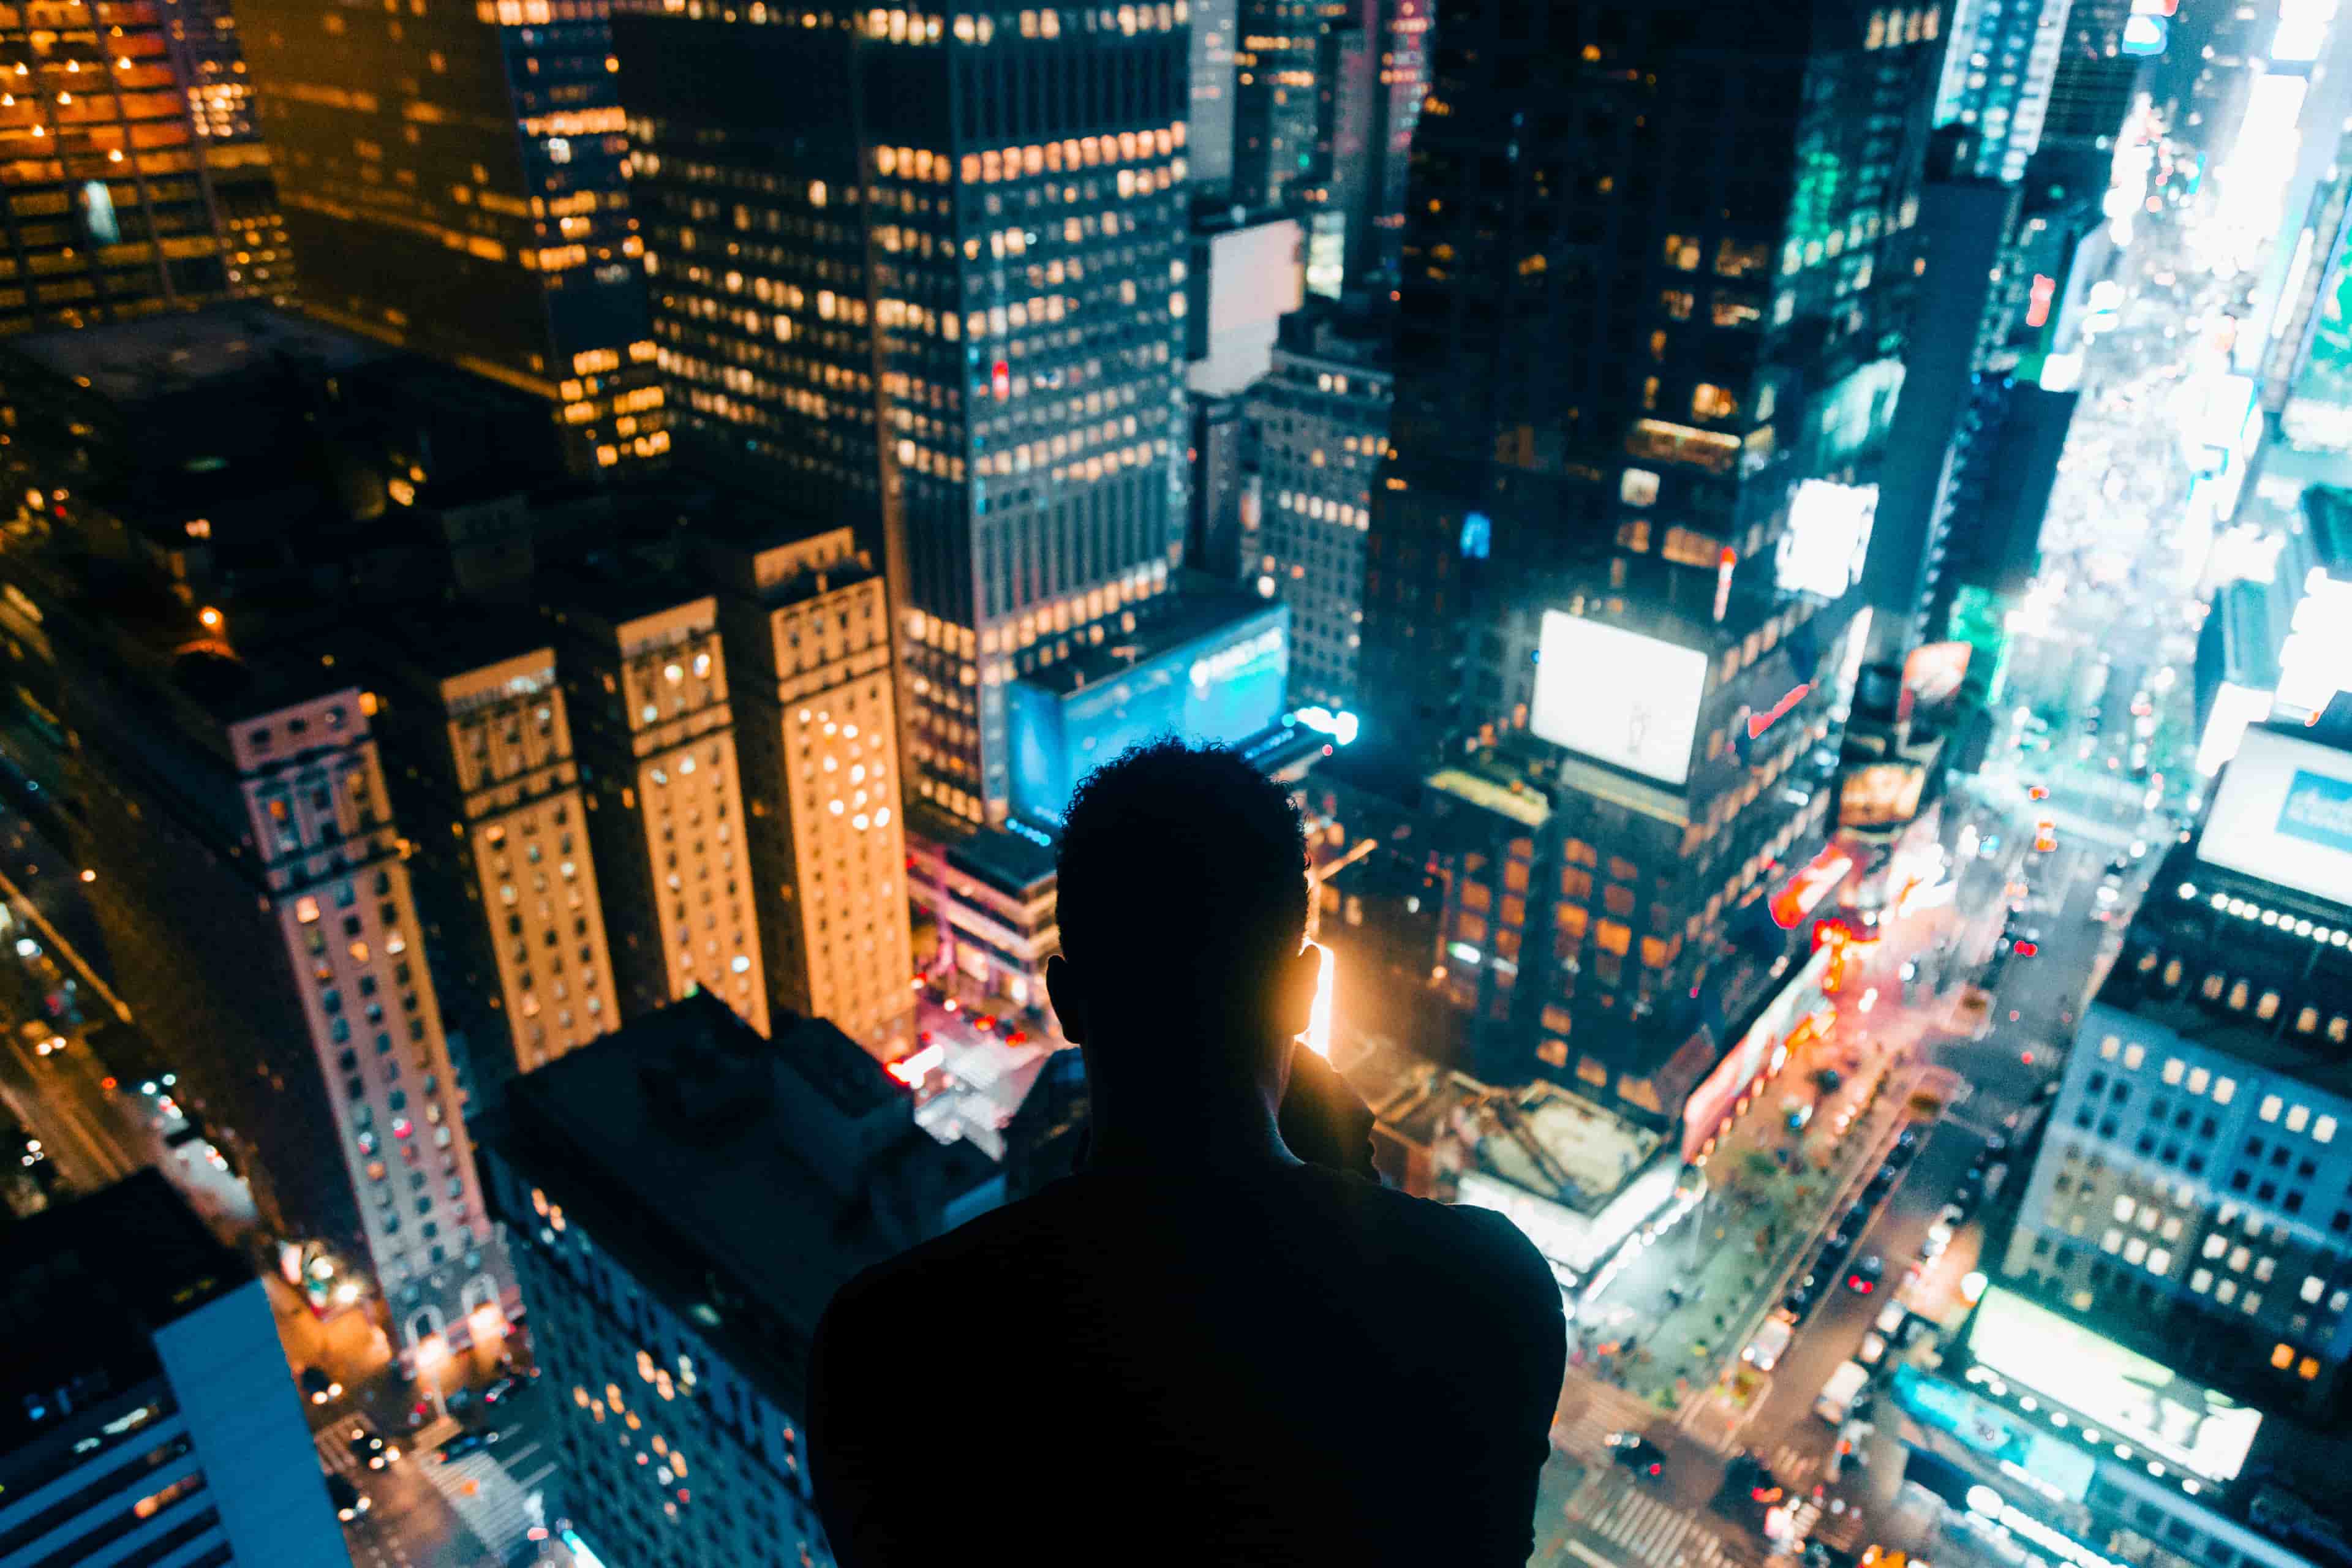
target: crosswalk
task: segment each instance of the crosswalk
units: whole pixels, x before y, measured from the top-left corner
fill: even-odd
[[[1794,1444],[1784,1442],[1778,1446],[1766,1460],[1773,1478],[1791,1493],[1801,1492],[1809,1487],[1822,1465],[1823,1458],[1821,1454],[1803,1450]]]
[[[1558,1407],[1552,1430],[1553,1445],[1572,1458],[1588,1461],[1606,1458],[1610,1452],[1605,1439],[1612,1433],[1627,1430],[1644,1433],[1662,1415],[1656,1407],[1632,1392],[1611,1384],[1571,1375]]]
[[[1745,1560],[1727,1547],[1699,1514],[1672,1504],[1620,1472],[1599,1472],[1570,1506],[1570,1519],[1586,1531],[1618,1550],[1620,1563],[1645,1564],[1650,1568],[1732,1568]]]
[[[524,1540],[530,1527],[545,1524],[543,1500],[536,1491],[527,1490],[508,1467],[543,1479],[553,1468],[538,1442],[529,1442],[509,1455],[480,1449],[441,1464],[428,1461],[420,1467],[427,1480],[449,1503],[471,1532],[501,1562]]]

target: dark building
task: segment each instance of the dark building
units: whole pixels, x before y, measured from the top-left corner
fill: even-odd
[[[1982,174],[1972,135],[1954,126],[1937,130],[1923,189],[1918,229],[1927,265],[1910,330],[1903,387],[1891,430],[1863,589],[1873,610],[1873,653],[1896,660],[1919,642],[1930,641],[1928,613],[1944,555],[1951,509],[1950,482],[1983,416],[1970,405],[1991,350],[2001,335],[2008,260],[2021,205],[2018,184]]]
[[[1427,80],[1427,41],[1433,13],[1433,0],[1330,0],[1320,5],[1244,0],[1236,66],[1237,98],[1234,119],[1234,199],[1253,210],[1277,210],[1297,216],[1309,232],[1307,279],[1309,289],[1334,298],[1378,275],[1383,290],[1391,285],[1402,241],[1408,157]]]
[[[479,0],[404,9],[317,7],[289,0],[237,0],[237,21],[295,253],[303,270],[302,308],[335,323],[415,350],[531,394],[548,405],[575,471],[591,472],[661,455],[668,442],[646,322],[645,281],[624,171],[628,147],[604,0]]]
[[[2133,12],[2132,0],[2074,0],[2067,12],[2058,64],[2053,77],[2039,153],[2061,158],[2110,153],[2133,100],[2148,74],[2145,58],[2122,52],[2123,32]]]
[[[119,1563],[341,1568],[349,1559],[278,1338],[269,1296],[248,1266],[215,1238],[162,1174],[152,1169],[0,1233],[0,1333],[16,1350],[0,1373],[0,1538],[12,1560],[32,1564]]]
[[[184,79],[192,122],[222,247],[222,262],[231,296],[288,301],[293,290],[295,271],[289,237],[278,201],[270,150],[261,135],[236,20],[228,0],[168,0],[174,59]]]
[[[812,1500],[803,1430],[810,1340],[828,1298],[855,1274],[996,1205],[1005,1184],[985,1155],[965,1143],[940,1145],[914,1124],[912,1096],[861,1047],[828,1024],[780,1013],[770,1041],[706,994],[664,1009],[512,1086],[506,1106],[482,1122],[488,1179],[498,1212],[514,1235],[535,1313],[543,1315],[540,1365],[560,1393],[562,1508],[588,1544],[617,1560],[793,1567],[829,1561]]]
[[[1262,504],[1249,471],[1249,426],[1246,394],[1213,395],[1195,392],[1187,395],[1193,479],[1190,488],[1186,557],[1187,564],[1225,581],[1240,581],[1255,558]]]
[[[635,193],[654,268],[654,319],[681,443],[768,486],[783,475],[810,510],[851,523],[885,567],[897,613],[911,809],[948,831],[1003,819],[1011,808],[1006,686],[1127,627],[1136,605],[1164,592],[1185,532],[1181,381],[1189,37],[1171,8],[1009,15],[777,14],[761,22],[634,5],[614,19],[615,46],[637,138]]]
[[[1393,454],[1373,490],[1359,681],[1370,740],[1426,758],[1520,727],[1562,749],[1545,793],[1579,853],[1536,898],[1570,900],[1591,929],[1541,968],[1570,1062],[1589,1055],[1601,1081],[1672,1084],[1667,1058],[1722,1044],[1705,1018],[1738,1013],[1746,976],[1780,956],[1739,951],[1717,921],[1759,895],[1765,867],[1803,859],[1829,805],[1808,771],[1843,700],[1851,615],[1922,260],[1916,229],[1940,15],[1814,5],[1759,36],[1741,7],[1601,5],[1570,14],[1514,4],[1443,21],[1414,149],[1395,346]],[[1716,47],[1734,37],[1743,51],[1735,68]]]

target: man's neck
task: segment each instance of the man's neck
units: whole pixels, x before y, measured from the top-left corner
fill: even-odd
[[[1258,1171],[1291,1167],[1302,1163],[1281,1141],[1273,1109],[1261,1095],[1244,1096],[1241,1104],[1177,1096],[1156,1102],[1148,1117],[1122,1117],[1115,1101],[1097,1094],[1086,1169],[1091,1172],[1156,1170],[1175,1173]]]

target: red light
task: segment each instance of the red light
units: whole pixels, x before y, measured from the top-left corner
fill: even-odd
[[[2029,941],[2016,942],[2014,950],[2018,956],[2030,957],[2038,954],[2038,944]]]
[[[103,1089],[112,1091],[118,1087],[117,1080],[113,1076],[108,1076],[101,1079],[100,1083]]]
[[[2021,1053],[2021,1060],[2023,1065],[2032,1065],[2034,1059],[2034,1052],[2028,1050]]]
[[[2035,784],[2029,787],[2029,795],[2031,799],[2038,801],[2048,798],[2049,792],[2046,786],[2039,784]]]
[[[999,361],[993,363],[992,374],[992,389],[995,397],[1002,402],[1010,398],[1010,374],[1008,362]]]

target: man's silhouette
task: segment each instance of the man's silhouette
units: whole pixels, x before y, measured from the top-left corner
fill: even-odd
[[[1085,1052],[1093,1143],[1081,1172],[858,1277],[834,1300],[815,1337],[809,1417],[812,1477],[833,1550],[845,1568],[920,1568],[980,1556],[1034,1564],[1523,1565],[1566,1354],[1561,1299],[1544,1258],[1499,1215],[1421,1201],[1294,1155],[1276,1131],[1297,1036],[1307,1025],[1320,956],[1303,944],[1307,897],[1301,823],[1282,791],[1230,751],[1164,742],[1131,751],[1082,783],[1068,812],[1059,856],[1061,953],[1046,978],[1065,1034]],[[1360,1129],[1329,1139],[1337,1161],[1360,1165]]]

